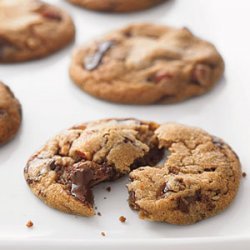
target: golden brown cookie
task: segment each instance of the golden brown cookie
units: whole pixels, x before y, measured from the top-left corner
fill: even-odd
[[[94,202],[91,188],[95,185],[101,182],[114,180],[136,168],[143,165],[153,165],[157,163],[162,156],[163,150],[157,148],[158,142],[154,133],[158,125],[154,123],[141,121],[133,119],[107,119],[76,126],[61,133],[54,137],[40,150],[31,157],[25,168],[25,178],[33,193],[50,206],[64,212],[86,216],[91,216],[95,214],[93,206]]]
[[[128,186],[129,194],[129,202],[131,207],[139,212],[140,218],[155,221],[161,221],[173,224],[191,224],[215,215],[222,211],[230,205],[236,194],[239,186],[241,175],[241,169],[239,159],[232,149],[224,142],[216,137],[210,135],[201,129],[188,127],[183,125],[170,123],[170,124],[161,125],[155,132],[159,141],[159,148],[164,148],[168,153],[167,159],[162,168],[143,167],[137,169],[130,173],[131,182]]]
[[[0,83],[0,145],[5,143],[7,142],[15,136],[20,126],[22,117],[21,106],[19,102],[15,97],[13,93],[8,86],[7,86],[1,82]]]
[[[0,62],[14,62],[23,61],[40,58],[48,55],[64,47],[74,39],[75,29],[71,18],[66,12],[54,6],[38,0],[0,0]]]
[[[97,11],[118,12],[127,12],[136,11],[148,8],[158,4],[164,1],[165,0],[70,0],[68,1],[72,3],[83,7],[86,8]]]
[[[109,34],[96,41],[75,50],[70,68],[70,75],[74,82],[82,89],[92,95],[99,98],[114,102],[122,103],[147,104],[158,102],[162,102],[169,103],[182,101],[189,98],[203,94],[210,90],[218,81],[222,76],[224,69],[224,63],[222,58],[214,46],[210,43],[195,36],[186,28],[178,29],[165,26],[150,24],[133,24],[127,27]]]

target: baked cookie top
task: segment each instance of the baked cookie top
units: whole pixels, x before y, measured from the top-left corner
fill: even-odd
[[[133,209],[138,210],[140,218],[156,221],[162,221],[174,224],[190,224],[215,215],[229,206],[237,192],[241,176],[241,169],[239,159],[230,146],[218,138],[210,135],[201,129],[184,126],[179,124],[169,123],[159,127],[155,132],[159,141],[159,147],[167,150],[168,154],[167,158],[162,168],[157,168],[145,167],[139,168],[130,173],[131,182],[128,186],[130,196],[129,201],[130,205]]]
[[[89,9],[98,11],[117,12],[127,12],[136,11],[148,8],[159,3],[165,1],[163,0],[141,0],[139,1],[131,0],[84,0],[67,0],[70,2]]]
[[[73,40],[75,31],[72,20],[66,12],[56,7],[37,0],[0,0],[0,62],[10,62],[23,61],[43,57],[63,47]]]
[[[25,178],[32,191],[41,199],[50,206],[65,212],[87,216],[94,215],[92,187],[100,182],[114,180],[127,173],[139,166],[156,164],[162,156],[162,150],[157,147],[158,143],[153,131],[159,126],[154,123],[140,121],[133,119],[107,119],[95,122],[87,123],[69,129],[59,134],[53,138],[40,150],[30,158],[25,169]]]
[[[22,117],[21,106],[19,102],[15,97],[13,93],[8,86],[0,82],[0,145],[5,143],[9,141],[17,132],[20,126]]]
[[[178,102],[194,96],[200,95],[206,92],[212,88],[222,76],[224,69],[224,63],[222,58],[214,46],[210,43],[199,38],[194,35],[186,28],[179,29],[166,26],[150,24],[132,24],[132,25],[116,31],[104,36],[98,40],[75,50],[70,67],[70,75],[74,82],[81,88],[87,92],[99,98],[114,102],[141,104],[146,104],[158,102]]]

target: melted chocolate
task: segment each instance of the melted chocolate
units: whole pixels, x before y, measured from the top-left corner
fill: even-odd
[[[92,193],[90,189],[90,184],[93,178],[94,174],[93,175],[93,170],[88,168],[84,168],[86,169],[78,169],[72,173],[71,179],[72,181],[71,193],[78,199],[83,202],[87,202],[91,204],[93,204],[93,197]]]
[[[110,166],[104,163],[102,164],[98,164],[93,162],[87,161],[82,161],[72,166],[68,171],[70,171],[71,189],[71,194],[81,201],[83,202],[87,202],[89,204],[93,204],[93,195],[91,189],[93,186],[101,182],[118,178],[118,175],[112,166]]]
[[[95,69],[99,66],[102,61],[103,58],[105,54],[114,44],[112,41],[106,41],[101,43],[100,43],[97,50],[95,54],[90,56],[86,57],[84,61],[84,66],[86,70],[91,71]]]
[[[148,153],[146,153],[143,157],[136,159],[132,165],[130,167],[131,170],[135,169],[142,166],[154,166],[163,158],[164,154],[164,149],[159,149],[159,148],[155,146],[150,149]]]

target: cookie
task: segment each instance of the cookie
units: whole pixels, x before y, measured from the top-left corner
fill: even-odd
[[[162,168],[141,167],[135,170],[130,173],[131,182],[128,186],[130,206],[139,212],[140,218],[155,221],[161,221],[173,224],[191,224],[215,215],[222,211],[230,205],[236,194],[239,186],[241,175],[241,169],[239,159],[232,149],[225,142],[218,138],[210,135],[201,129],[188,127],[183,125],[175,124],[169,124],[161,125],[155,132],[159,141],[159,148],[164,148],[167,152],[167,159]]]
[[[40,58],[48,55],[66,46],[73,40],[75,33],[74,25],[69,15],[64,11],[56,7],[38,0],[0,0],[0,62],[17,62]]]
[[[157,163],[162,156],[164,150],[158,149],[158,142],[154,133],[158,125],[154,123],[140,121],[133,119],[108,119],[79,125],[62,132],[53,138],[43,147],[31,157],[26,166],[24,172],[25,178],[33,193],[50,206],[64,212],[86,216],[91,216],[95,214],[94,207],[94,200],[91,188],[101,182],[114,180],[130,172],[131,170],[143,165],[153,165]]]
[[[179,102],[189,98],[203,94],[210,90],[218,81],[222,76],[224,69],[224,63],[222,58],[214,46],[210,43],[195,36],[186,28],[178,29],[165,26],[150,24],[133,24],[127,27],[111,33],[103,37],[96,41],[75,50],[70,67],[70,75],[72,79],[81,89],[94,96],[112,102],[138,104],[149,104],[159,102],[168,103]]]
[[[158,4],[164,0],[142,0],[138,1],[130,0],[70,0],[68,1],[72,3],[83,7],[86,8],[97,11],[116,12],[127,12],[136,11],[148,8]]]
[[[19,102],[15,97],[10,88],[1,82],[0,83],[0,145],[5,143],[7,142],[15,136],[20,126],[21,122],[22,115],[21,110],[21,106]]]

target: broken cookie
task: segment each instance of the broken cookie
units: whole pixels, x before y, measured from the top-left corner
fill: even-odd
[[[143,167],[135,170],[130,173],[131,182],[128,186],[129,196],[129,201],[131,208],[138,211],[140,218],[155,221],[161,221],[173,224],[191,224],[215,215],[222,211],[230,205],[236,194],[239,186],[241,175],[241,169],[239,159],[233,150],[224,142],[216,137],[210,135],[206,132],[200,129],[172,123],[159,126],[155,133],[159,141],[159,148],[163,148],[168,151],[168,156],[162,168]]]
[[[217,214],[229,206],[236,194],[239,186],[241,175],[241,169],[238,157],[228,145],[220,139],[211,135],[200,129],[173,123],[169,123],[161,125],[151,122],[142,121],[134,119],[106,119],[79,125],[62,132],[53,138],[40,150],[31,157],[24,170],[26,180],[34,194],[50,206],[64,212],[86,216],[91,216],[95,214],[92,187],[104,181],[113,181],[124,175],[130,174],[131,183],[127,185],[129,193],[129,203],[131,207],[139,212],[140,218],[155,221],[162,221],[174,224],[191,224]]]
[[[76,126],[61,133],[53,138],[40,150],[31,157],[25,168],[25,178],[33,193],[50,206],[65,212],[87,216],[91,216],[95,214],[94,207],[94,200],[91,188],[101,182],[108,181],[112,181],[124,175],[128,174],[131,170],[143,165],[155,165],[162,158],[163,150],[158,148],[158,142],[154,132],[159,126],[154,123],[141,121],[133,119],[107,119]]]

